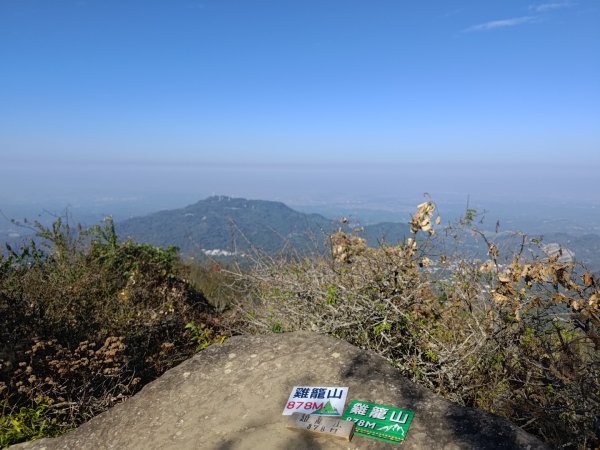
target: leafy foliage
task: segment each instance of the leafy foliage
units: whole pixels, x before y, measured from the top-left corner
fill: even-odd
[[[208,347],[214,343],[222,344],[226,338],[226,335],[221,335],[215,336],[215,330],[211,327],[209,327],[204,324],[197,325],[197,324],[193,322],[188,322],[185,327],[186,330],[190,330],[191,334],[190,338],[196,345],[196,351],[200,351]]]
[[[43,401],[38,401],[34,407],[22,407],[17,410],[11,410],[8,406],[8,401],[5,400],[0,403],[0,448],[8,447],[10,445],[29,440],[33,440],[45,437],[52,437],[58,435],[61,430],[55,426],[55,421],[47,419],[46,412],[48,408],[48,404]]]

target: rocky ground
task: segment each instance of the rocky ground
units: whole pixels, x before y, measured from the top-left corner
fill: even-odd
[[[217,450],[240,449],[370,449],[399,448],[395,445],[355,435],[350,442],[288,430],[282,412],[293,386],[349,386],[348,403],[352,398],[413,410],[415,415],[406,439],[402,445],[403,449],[544,449],[544,444],[504,419],[475,409],[458,406],[445,400],[405,379],[381,357],[330,337],[304,332],[293,333],[234,337],[219,345],[214,345],[169,371],[160,378],[146,386],[140,393],[60,438],[39,440],[10,447],[15,450],[102,449],[212,449]]]

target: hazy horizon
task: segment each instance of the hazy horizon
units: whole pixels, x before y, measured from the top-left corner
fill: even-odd
[[[58,214],[66,208],[89,221],[108,215],[121,219],[165,209],[179,208],[213,195],[280,201],[300,210],[321,213],[327,216],[355,214],[360,219],[406,221],[410,211],[428,195],[448,218],[454,218],[468,206],[490,211],[490,217],[530,232],[538,230],[536,223],[542,221],[554,221],[553,232],[568,231],[567,226],[579,225],[588,232],[600,232],[600,205],[595,168],[512,165],[499,166],[446,164],[376,165],[348,165],[344,167],[255,165],[164,165],[105,164],[93,166],[78,163],[48,164],[42,166],[12,164],[0,182],[0,209],[7,216],[21,220],[25,217],[31,219],[44,211]],[[38,179],[39,183],[22,182],[28,179]]]
[[[432,0],[413,4],[385,0],[375,3],[334,0],[322,2],[179,0],[168,2],[65,0],[50,3],[39,0],[0,1],[0,174],[0,210],[29,211],[70,206],[106,213],[116,210],[135,214],[192,203],[213,194],[283,201],[293,206],[309,207],[351,205],[398,211],[422,200],[425,191],[442,206],[473,204],[486,208],[514,205],[520,213],[545,208],[548,217],[564,215],[573,205],[583,210],[600,202],[600,58],[600,8],[594,0],[473,2]]]

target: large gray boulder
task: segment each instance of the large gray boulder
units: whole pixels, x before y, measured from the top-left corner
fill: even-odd
[[[404,449],[538,449],[547,448],[540,441],[504,419],[480,410],[458,406],[405,379],[381,357],[334,338],[307,332],[233,337],[221,345],[214,345],[167,372],[136,395],[60,438],[44,439],[15,446],[10,449],[94,449],[212,449],[217,450],[240,449],[368,449],[400,448],[393,445],[355,435],[351,442],[286,430],[286,417],[281,415],[293,386],[346,386],[350,387],[348,400],[357,399],[395,406],[415,411],[415,415],[406,439],[402,445]]]

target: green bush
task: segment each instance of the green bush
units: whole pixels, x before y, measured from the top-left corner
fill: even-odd
[[[0,403],[0,448],[4,448],[20,442],[38,439],[44,437],[52,437],[58,435],[62,430],[56,426],[55,421],[47,417],[48,404],[42,401],[37,402],[34,407],[22,407],[15,411],[10,409],[8,405],[8,401],[5,400]]]

